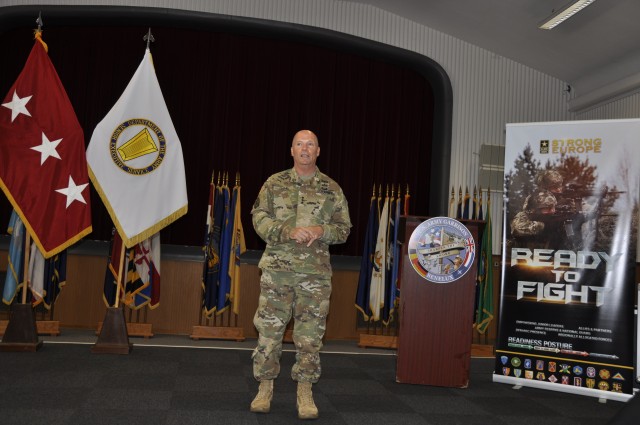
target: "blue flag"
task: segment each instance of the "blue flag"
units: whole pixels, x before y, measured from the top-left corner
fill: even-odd
[[[471,219],[470,204],[470,197],[469,192],[467,186],[465,195],[463,201],[463,208],[462,219]]]
[[[355,307],[362,313],[365,320],[369,320],[371,313],[369,306],[369,292],[373,267],[373,259],[372,257],[375,252],[376,241],[378,230],[378,203],[377,199],[374,195],[371,199],[367,227],[365,235],[363,251],[361,262],[356,298],[355,303]]]
[[[23,275],[24,265],[24,251],[26,230],[21,220],[15,210],[13,209],[8,227],[8,232],[11,236],[8,257],[8,263],[3,294],[3,302],[6,304],[12,304],[16,294],[21,287],[24,279]]]
[[[218,286],[220,271],[220,251],[221,233],[224,217],[224,195],[220,187],[214,188],[213,211],[213,221],[210,233],[207,239],[205,248],[205,260],[203,276],[203,289],[204,293],[203,300],[203,311],[208,318],[215,312],[217,305]]]
[[[222,224],[222,230],[220,246],[220,266],[219,279],[217,291],[217,310],[216,314],[221,314],[229,307],[230,301],[231,279],[229,275],[230,257],[232,249],[232,244],[234,224],[234,211],[231,207],[230,193],[228,185],[225,184],[222,189],[223,195],[224,208]]]
[[[66,282],[67,250],[63,250],[45,261],[44,270],[44,296],[42,301],[46,309],[50,310],[57,298],[62,288]]]
[[[394,209],[391,213],[393,226],[393,230],[390,230],[390,238],[392,241],[390,249],[390,266],[391,272],[387,284],[387,301],[385,304],[387,312],[386,318],[384,318],[385,324],[392,322],[399,295],[398,291],[399,265],[401,253],[398,241],[398,233],[400,222],[401,209],[400,206],[400,198],[398,197],[395,204]]]

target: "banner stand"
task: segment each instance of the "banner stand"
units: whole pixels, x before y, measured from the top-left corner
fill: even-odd
[[[134,345],[128,341],[128,333],[123,310],[117,307],[109,307],[106,312],[105,318],[97,341],[91,349],[92,353],[125,354],[130,354]]]
[[[640,194],[640,171],[630,159],[638,155],[640,119],[524,123],[507,124],[504,163],[505,196],[502,243],[502,266],[498,331],[493,381],[508,384],[596,397],[602,404],[609,400],[630,401],[638,390],[638,323],[638,305],[634,301],[640,290],[636,279],[639,254],[637,205]]]
[[[564,392],[593,397],[598,397],[599,401],[606,400],[610,400],[626,402],[635,396],[624,393],[618,393],[610,391],[605,391],[565,385],[551,384],[544,382],[494,374],[493,377],[493,382],[509,384],[516,386],[527,387]]]
[[[39,339],[36,325],[35,316],[31,304],[19,303],[21,304],[14,304],[11,309],[9,321],[7,327],[0,344],[0,351],[5,352],[34,352],[40,349],[43,344]]]

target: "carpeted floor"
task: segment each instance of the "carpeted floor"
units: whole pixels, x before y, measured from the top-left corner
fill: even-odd
[[[177,424],[285,424],[298,423],[295,406],[295,384],[288,375],[295,355],[289,350],[283,354],[281,376],[276,382],[271,414],[252,414],[247,409],[258,388],[251,371],[250,348],[254,342],[235,344],[190,343],[180,347],[158,346],[156,338],[141,342],[137,339],[133,350],[129,355],[93,354],[88,343],[45,337],[43,347],[35,353],[0,352],[0,424]],[[326,346],[322,355],[323,376],[313,390],[321,417],[313,423],[364,425],[460,424],[525,425],[586,425],[607,424],[627,403],[612,401],[601,403],[595,398],[529,388],[514,389],[510,386],[491,382],[493,359],[473,358],[469,389],[456,389],[395,383],[395,356],[393,352],[381,350],[341,350],[340,345]]]

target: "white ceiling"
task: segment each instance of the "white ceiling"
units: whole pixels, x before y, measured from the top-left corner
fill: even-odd
[[[355,2],[369,4],[511,59],[566,82],[571,85],[577,96],[584,96],[589,92],[602,88],[619,89],[622,81],[640,80],[640,0],[598,0],[551,31],[538,29],[539,23],[552,14],[553,10],[562,8],[570,0],[349,0]]]

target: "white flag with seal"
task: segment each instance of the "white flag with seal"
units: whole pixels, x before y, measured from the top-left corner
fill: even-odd
[[[94,130],[87,151],[89,175],[125,245],[130,247],[150,237],[186,213],[188,206],[184,163],[181,145],[168,111],[156,76],[150,51],[146,49],[144,58],[118,101]]]

